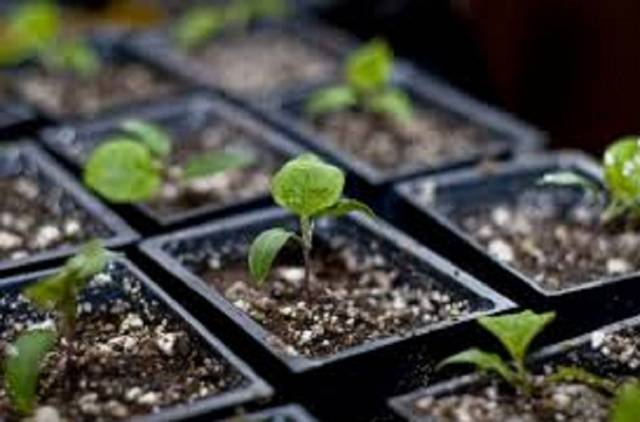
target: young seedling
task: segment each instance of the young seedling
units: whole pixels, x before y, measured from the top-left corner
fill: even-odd
[[[181,168],[181,175],[177,176],[169,173],[168,169],[172,143],[170,135],[159,126],[139,120],[128,120],[121,125],[122,134],[106,139],[92,154],[84,167],[84,180],[85,184],[113,203],[132,203],[150,200],[156,196],[165,180],[179,178],[178,182],[182,183],[234,169],[240,169],[252,165],[255,161],[254,157],[246,153],[226,151],[218,151],[207,153],[200,153],[189,158]]]
[[[636,380],[627,383],[620,387],[616,394],[611,410],[609,418],[610,422],[638,422],[640,415],[640,383]]]
[[[293,240],[301,246],[304,263],[304,291],[308,293],[312,275],[311,255],[315,221],[322,217],[339,217],[352,212],[359,212],[373,217],[371,209],[359,201],[342,197],[345,184],[345,174],[338,168],[324,162],[313,154],[304,154],[285,164],[273,177],[271,187],[273,199],[280,206],[290,211],[299,218],[299,234],[280,228],[270,229],[260,234],[251,245],[249,252],[248,263],[251,274],[258,284],[264,283],[278,254],[289,240]]]
[[[640,219],[640,137],[626,137],[617,141],[607,148],[603,157],[604,187],[576,172],[566,171],[547,174],[540,179],[539,184],[557,186],[571,186],[578,187],[592,194],[603,196],[607,202],[607,206],[602,215],[602,220],[606,223],[621,218],[626,218],[631,221]]]
[[[322,89],[313,94],[306,105],[306,112],[313,116],[324,115],[354,108],[386,117],[401,122],[407,122],[412,118],[413,110],[412,103],[408,95],[402,90],[393,86],[390,81],[393,69],[393,54],[386,42],[377,39],[370,42],[354,52],[347,60],[344,71],[344,80],[342,84]]]

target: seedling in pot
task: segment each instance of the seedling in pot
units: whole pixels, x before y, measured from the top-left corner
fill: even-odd
[[[544,175],[539,182],[541,185],[564,186],[573,186],[581,188],[593,195],[603,197],[608,204],[602,215],[602,221],[606,223],[620,219],[625,219],[630,222],[634,222],[640,218],[640,137],[626,137],[617,141],[607,148],[603,157],[604,187],[578,173],[567,171],[552,173]]]
[[[322,89],[315,92],[306,104],[306,112],[312,116],[320,116],[345,110],[354,109],[375,114],[401,122],[407,122],[412,118],[413,110],[411,98],[402,90],[391,85],[391,78],[394,64],[393,54],[387,43],[379,39],[375,39],[354,52],[347,60],[344,69],[344,80],[342,84]]]
[[[139,120],[128,120],[121,125],[123,134],[106,139],[92,154],[84,167],[84,180],[85,184],[113,203],[134,203],[153,199],[159,192],[165,180],[174,180],[183,183],[231,170],[248,167],[255,162],[255,158],[246,152],[234,151],[218,151],[195,155],[188,158],[177,174],[169,171],[169,160],[171,156],[171,136],[159,126]]]
[[[345,176],[342,170],[324,162],[313,154],[304,154],[285,164],[273,177],[271,187],[273,199],[278,205],[294,213],[299,219],[299,234],[280,228],[269,229],[258,236],[250,247],[248,263],[251,274],[258,284],[262,284],[268,276],[275,259],[286,244],[292,239],[301,247],[304,263],[304,274],[303,285],[305,292],[309,292],[309,285],[313,276],[311,260],[315,222],[320,217],[340,217],[352,212],[359,212],[373,217],[373,211],[366,205],[356,200],[342,197],[345,184]]]
[[[637,422],[640,414],[640,382],[637,380],[622,385],[618,390],[611,409],[610,420],[612,422]]]

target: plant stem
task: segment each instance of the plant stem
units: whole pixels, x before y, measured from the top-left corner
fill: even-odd
[[[310,290],[310,285],[312,276],[311,257],[311,251],[313,243],[313,222],[307,217],[300,217],[300,224],[302,243],[304,266],[304,270],[303,289],[307,294]]]

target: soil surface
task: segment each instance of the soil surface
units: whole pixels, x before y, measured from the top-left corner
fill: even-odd
[[[115,287],[111,276],[106,273],[97,276],[90,288],[94,290],[91,294],[100,299],[99,306],[81,303],[76,336],[69,345],[64,340],[46,357],[39,385],[39,407],[36,414],[42,417],[49,416],[48,422],[55,422],[59,416],[67,420],[100,421],[123,419],[156,412],[171,405],[185,404],[235,388],[242,384],[243,380],[225,361],[204,347],[183,323],[174,319],[154,301],[150,301],[140,295],[140,284],[130,276],[125,276],[124,289]],[[19,333],[31,326],[52,326],[54,321],[28,311],[30,307],[23,298],[10,295],[0,297],[0,308],[3,312],[3,330],[0,336],[0,348],[5,349]],[[6,391],[2,382],[0,388],[0,418],[19,419],[11,413]],[[114,297],[115,289],[123,291]]]
[[[327,141],[349,154],[367,163],[378,171],[391,173],[408,168],[440,166],[457,161],[472,159],[479,155],[487,155],[489,146],[487,135],[479,128],[456,121],[437,111],[417,108],[411,121],[407,123],[400,123],[369,113],[354,110],[338,112],[316,118],[311,122],[314,129]]]
[[[278,90],[292,88],[303,83],[312,83],[327,79],[337,72],[337,60],[291,35],[275,30],[263,30],[255,33],[231,35],[223,40],[216,40],[210,43],[192,57],[192,61],[202,76],[211,84],[238,95],[245,96],[259,96]]]
[[[566,190],[551,188],[530,188],[517,193],[506,201],[487,201],[466,206],[452,216],[455,224],[486,248],[490,255],[522,272],[546,289],[557,290],[569,288],[593,281],[631,273],[640,269],[640,233],[635,229],[627,229],[620,225],[603,225],[600,220],[602,208],[596,201],[585,199],[567,203]]]
[[[206,266],[200,272],[204,279],[222,293],[229,300],[276,336],[270,340],[288,354],[315,357],[327,356],[348,348],[387,336],[408,334],[418,328],[445,321],[453,321],[476,309],[458,294],[437,287],[429,276],[419,272],[408,261],[401,267],[382,252],[373,240],[367,246],[366,251],[360,249],[345,237],[334,236],[330,245],[317,242],[313,256],[314,277],[307,290],[303,288],[303,271],[299,250],[291,248],[277,261],[270,278],[262,288],[255,286],[247,272],[245,259],[227,262],[223,255],[211,253]]]
[[[79,210],[74,212],[60,209],[60,198],[63,194],[59,188],[43,188],[35,181],[27,177],[13,177],[11,178],[0,178],[0,260],[16,260],[25,258],[35,253],[55,249],[62,246],[71,245],[77,245],[96,235],[87,223],[88,215],[84,214]]]
[[[64,118],[79,116],[87,117],[109,108],[125,104],[166,95],[177,90],[178,86],[143,65],[130,63],[112,63],[104,62],[97,76],[85,79],[62,73],[51,73],[44,70],[35,70],[20,75],[15,86],[16,91],[20,97],[55,117]]]

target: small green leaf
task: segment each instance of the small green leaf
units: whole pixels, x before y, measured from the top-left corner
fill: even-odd
[[[124,138],[115,138],[99,146],[92,154],[85,166],[84,173],[84,183],[90,187],[110,201],[116,203],[129,203],[143,201],[153,198],[161,187],[162,181],[160,168],[154,161],[148,148],[137,142]]]
[[[601,187],[597,183],[582,175],[571,171],[561,171],[557,172],[544,174],[538,181],[537,184],[544,186],[548,185],[551,186],[557,186],[578,187],[590,192],[596,193],[600,191]]]
[[[32,330],[21,335],[14,344],[9,346],[6,352],[5,370],[4,374],[6,389],[11,399],[13,407],[22,415],[29,415],[35,407],[37,396],[38,381],[43,359],[55,345],[57,340],[57,333],[52,330]]]
[[[118,255],[104,248],[101,240],[95,239],[82,246],[78,253],[66,261],[63,271],[70,273],[76,278],[75,285],[82,288],[86,282],[92,277],[103,271],[108,263]]]
[[[309,99],[305,106],[306,112],[311,115],[318,115],[327,114],[349,109],[357,105],[358,101],[357,94],[347,86],[333,86],[316,91]]]
[[[99,72],[101,65],[101,59],[97,52],[87,42],[81,41],[71,41],[65,42],[51,43],[40,55],[40,60],[45,67],[55,72],[68,71],[81,77],[86,78],[92,77]]]
[[[469,364],[474,365],[479,369],[483,371],[488,371],[495,372],[508,382],[511,383],[517,378],[517,376],[508,365],[499,355],[473,348],[454,355],[446,359],[439,364],[438,368],[454,364]]]
[[[371,97],[367,104],[367,108],[371,111],[375,113],[387,116],[401,123],[407,123],[412,119],[413,113],[413,109],[411,99],[405,92],[395,88],[391,88],[384,91]]]
[[[547,381],[554,383],[577,383],[589,386],[592,388],[600,390],[604,392],[613,394],[615,392],[616,384],[612,381],[590,372],[582,368],[574,366],[561,366],[554,373],[547,377]]]
[[[200,6],[188,10],[178,21],[173,32],[173,37],[180,48],[184,50],[191,50],[200,47],[223,30],[225,25],[225,19],[224,12],[217,7],[211,6]]]
[[[295,237],[295,234],[287,231],[281,228],[273,228],[262,233],[255,239],[250,248],[248,262],[250,271],[254,279],[260,284],[264,282],[270,271],[276,257],[281,250],[290,238]]]
[[[516,362],[523,362],[529,347],[534,338],[555,318],[555,313],[551,312],[541,314],[537,314],[529,310],[520,313],[498,316],[491,316],[481,317],[478,321],[483,327],[497,337]]]
[[[393,55],[387,43],[381,40],[377,39],[370,42],[357,50],[347,59],[346,68],[346,79],[349,85],[357,92],[365,93],[382,90],[388,85],[391,75],[393,67]]]
[[[250,0],[252,9],[251,15],[254,20],[271,19],[282,19],[286,17],[290,14],[290,10],[288,2],[285,0]]]
[[[607,149],[604,155],[604,168],[605,180],[613,200],[624,203],[635,203],[640,197],[640,138],[634,137],[627,137],[616,142]]]
[[[314,154],[304,154],[285,164],[275,175],[272,180],[272,195],[276,203],[302,217],[311,217],[321,211],[331,207],[336,204],[342,195],[345,183],[345,176],[341,169],[324,162]]]
[[[637,381],[624,384],[618,391],[611,409],[610,418],[610,422],[638,422],[640,413],[640,383]]]
[[[193,179],[207,176],[232,170],[245,168],[255,163],[255,158],[251,154],[236,152],[210,152],[191,157],[186,163],[184,167],[184,177],[187,179]]]
[[[148,147],[151,153],[159,157],[165,157],[170,154],[172,145],[170,135],[161,127],[155,124],[137,119],[130,119],[125,121],[121,125],[121,129],[129,135],[131,135],[137,140],[141,142]]]
[[[357,212],[368,216],[369,217],[374,218],[375,214],[369,206],[355,199],[342,198],[332,206],[317,213],[313,217],[315,218],[328,216],[329,217],[340,217],[353,212]]]

